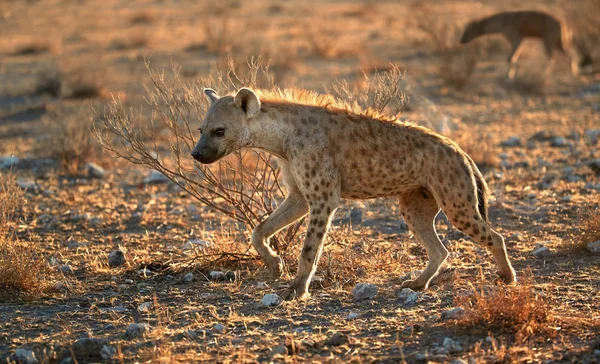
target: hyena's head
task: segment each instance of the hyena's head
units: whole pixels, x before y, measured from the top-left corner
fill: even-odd
[[[248,145],[250,141],[248,126],[249,121],[259,115],[261,106],[258,96],[251,89],[241,88],[235,96],[220,97],[213,89],[205,89],[204,91],[211,105],[200,127],[201,136],[191,154],[194,159],[205,164],[212,163],[227,155]]]
[[[480,32],[481,27],[480,23],[478,21],[474,21],[467,24],[463,33],[461,37],[460,42],[461,44],[465,44],[470,42],[477,37],[481,35],[481,30]]]

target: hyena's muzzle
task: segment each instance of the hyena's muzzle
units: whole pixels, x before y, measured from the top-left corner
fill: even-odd
[[[192,157],[199,162],[205,164],[209,164],[214,162],[223,156],[226,153],[220,153],[218,148],[216,146],[212,146],[209,138],[205,136],[202,136],[192,151],[191,154]]]

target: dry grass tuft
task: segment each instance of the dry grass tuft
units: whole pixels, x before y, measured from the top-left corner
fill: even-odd
[[[477,62],[477,49],[473,46],[460,46],[459,40],[462,29],[456,24],[447,23],[440,21],[433,8],[429,5],[418,4],[412,7],[412,21],[415,27],[424,32],[432,41],[441,61],[439,69],[439,73],[445,83],[452,86],[458,90],[463,89],[474,72]]]
[[[68,117],[58,121],[56,120],[51,122],[58,124],[53,127],[55,131],[49,139],[48,149],[50,157],[57,159],[59,161],[61,169],[66,173],[70,175],[77,175],[91,158],[96,155],[96,145],[93,141],[93,137],[90,131],[88,119],[84,117]]]
[[[482,331],[482,335],[490,333],[499,334],[514,334],[517,342],[523,343],[537,334],[543,334],[551,337],[555,332],[552,327],[553,319],[550,315],[550,305],[543,296],[534,292],[532,283],[530,278],[526,278],[516,286],[499,286],[492,289],[482,289],[478,291],[474,289],[475,293],[459,297],[455,301],[455,305],[465,308],[465,317],[457,321],[459,325],[469,327],[470,329]]]
[[[40,254],[27,244],[22,244],[17,240],[14,229],[18,219],[17,214],[20,207],[26,203],[22,190],[17,187],[14,176],[0,172],[0,300],[16,298],[27,298],[39,296],[49,287],[49,269]]]

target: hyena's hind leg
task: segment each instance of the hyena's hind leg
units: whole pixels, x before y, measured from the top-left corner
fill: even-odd
[[[473,191],[462,191],[457,193],[464,198],[455,199],[453,203],[446,201],[441,202],[443,210],[452,224],[476,242],[488,248],[491,252],[494,258],[499,271],[499,275],[505,283],[509,284],[516,282],[516,275],[508,257],[503,237],[491,228],[486,217],[482,215],[478,205],[478,200],[473,187]],[[478,198],[485,198],[483,195]]]
[[[405,193],[399,197],[402,214],[409,228],[419,242],[423,245],[426,250],[429,260],[423,272],[414,280],[409,280],[402,283],[402,288],[408,287],[415,290],[427,288],[431,280],[437,273],[439,269],[448,256],[448,252],[440,240],[436,232],[434,224],[434,220],[440,210],[438,204],[431,193],[426,188],[421,188]]]

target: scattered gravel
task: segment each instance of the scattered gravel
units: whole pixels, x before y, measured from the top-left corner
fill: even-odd
[[[441,320],[445,320],[460,319],[464,317],[465,313],[464,309],[461,307],[456,307],[456,308],[449,310],[443,311],[441,315]]]
[[[103,168],[96,164],[92,162],[88,162],[85,167],[88,175],[90,178],[101,179],[105,177],[106,176],[106,172]]]
[[[449,353],[453,354],[462,352],[463,350],[462,346],[457,342],[448,337],[445,337],[443,341],[443,346]]]
[[[325,341],[325,345],[328,346],[338,346],[346,344],[350,341],[347,335],[337,332],[330,337]]]
[[[148,302],[144,302],[139,305],[138,306],[137,311],[143,313],[149,312],[153,305],[153,303],[149,301]]]
[[[593,254],[600,254],[600,240],[596,241],[588,243],[586,247],[589,252]]]
[[[209,279],[213,281],[225,281],[227,278],[226,274],[220,271],[211,271],[209,274]]]
[[[521,139],[519,137],[515,136],[512,136],[507,139],[503,141],[500,142],[501,146],[508,147],[517,147],[522,145]]]
[[[414,305],[418,299],[419,295],[418,293],[409,288],[403,288],[400,293],[399,295],[399,299],[403,301],[404,305]]]
[[[531,254],[536,257],[539,258],[544,258],[550,256],[552,253],[548,247],[541,245],[537,244],[539,245]]]
[[[220,333],[224,332],[224,329],[225,331],[224,325],[223,325],[219,323],[217,324],[215,324],[213,328],[216,332]]]
[[[110,348],[106,340],[95,338],[81,338],[74,342],[72,346],[73,353],[78,360],[82,360],[91,361],[100,359],[104,359],[104,355],[109,359],[113,356],[116,350]]]
[[[192,282],[194,280],[194,276],[192,272],[188,272],[188,273],[184,275],[183,280],[185,282]]]

